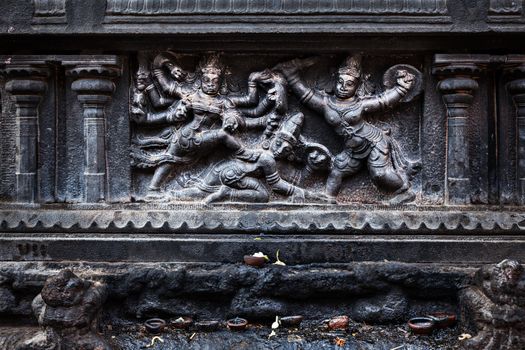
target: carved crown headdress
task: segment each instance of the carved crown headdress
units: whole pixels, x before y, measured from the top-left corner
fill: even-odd
[[[344,74],[349,75],[356,78],[360,78],[361,74],[361,62],[362,58],[361,55],[351,55],[353,56],[348,56],[343,63],[339,68],[338,73],[340,74]]]
[[[304,115],[301,113],[296,113],[287,119],[281,126],[276,136],[277,136],[289,142],[293,146],[297,145],[301,131],[304,121]]]
[[[214,73],[218,75],[222,75],[225,72],[226,68],[221,62],[219,55],[214,53],[206,56],[200,61],[199,65],[201,73]]]

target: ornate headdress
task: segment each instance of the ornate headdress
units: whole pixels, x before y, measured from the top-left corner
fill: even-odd
[[[221,63],[219,55],[214,53],[207,56],[202,59],[199,64],[200,69],[201,73],[214,73],[218,75],[223,75],[221,74],[225,73],[226,67]]]
[[[338,70],[338,73],[341,74],[349,75],[355,78],[360,78],[361,74],[361,59],[362,59],[361,55],[355,55],[351,56],[348,56]]]
[[[296,113],[290,117],[283,123],[276,136],[280,137],[288,142],[293,146],[296,146],[299,140],[299,138],[304,121],[304,115],[301,113]]]

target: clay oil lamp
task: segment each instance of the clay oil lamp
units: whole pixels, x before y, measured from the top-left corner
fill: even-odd
[[[431,333],[435,327],[435,322],[433,318],[427,317],[416,317],[409,320],[408,323],[409,328],[411,329],[414,334],[423,335],[427,335],[431,334]]]
[[[328,328],[331,330],[344,329],[348,328],[349,322],[349,317],[347,316],[338,316],[331,318],[328,322]]]
[[[244,256],[244,260],[245,264],[250,266],[257,267],[261,267],[265,265],[265,264],[269,259],[268,257],[261,252],[250,255],[246,255]]]
[[[149,334],[157,335],[161,333],[164,329],[166,325],[166,321],[162,319],[158,318],[151,318],[153,319],[149,319],[144,322],[144,325]]]
[[[173,327],[179,329],[188,329],[193,322],[193,319],[190,317],[180,317],[173,321],[172,322]]]
[[[230,330],[235,331],[240,331],[244,330],[247,326],[248,322],[247,320],[242,318],[236,317],[236,318],[228,320],[227,322],[227,326]]]
[[[431,313],[427,316],[433,319],[435,323],[435,327],[441,329],[454,326],[456,322],[456,314],[451,312],[433,312],[435,313]]]
[[[283,327],[299,327],[304,318],[303,316],[299,315],[295,315],[293,316],[288,316],[280,318],[280,322]]]
[[[199,330],[207,332],[211,332],[216,331],[219,327],[220,323],[219,321],[211,320],[209,321],[204,321],[196,322],[195,325]]]

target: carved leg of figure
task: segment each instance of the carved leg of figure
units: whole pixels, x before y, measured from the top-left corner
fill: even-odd
[[[170,193],[172,200],[179,201],[201,199],[199,198],[204,198],[204,196],[209,195],[209,192],[206,192],[201,189],[197,187],[192,187],[188,188],[185,188],[181,190],[173,191]]]
[[[328,196],[334,198],[336,197],[340,190],[344,175],[341,171],[337,169],[333,169],[330,173],[328,177],[326,187],[326,191]]]
[[[377,149],[373,149],[370,154],[368,160],[368,166],[369,172],[375,185],[381,189],[390,192],[394,192],[395,196],[387,202],[393,205],[409,202],[415,199],[415,194],[410,185],[407,175],[398,171],[393,167],[390,153],[385,154]]]
[[[157,167],[155,171],[152,179],[149,186],[148,191],[149,189],[146,199],[151,200],[159,200],[164,198],[164,195],[160,191],[160,187],[173,168],[174,164],[170,163],[165,163]]]
[[[229,186],[223,185],[219,191],[208,196],[205,201],[207,204],[215,202],[224,201],[258,203],[265,203],[269,201],[269,193],[263,184],[258,180],[254,178],[244,178]]]
[[[242,145],[239,140],[232,135],[221,129],[213,132],[215,134],[214,138],[224,145],[229,149],[235,152],[235,156],[240,159],[252,162],[256,160],[256,153],[250,150]]]
[[[218,191],[209,195],[209,196],[205,198],[204,203],[207,204],[219,202],[229,201],[230,200],[233,189],[227,186],[222,185],[219,191]]]
[[[342,182],[344,178],[355,174],[361,169],[362,165],[362,161],[358,159],[352,157],[352,150],[344,150],[334,158],[334,163],[331,170],[327,180],[326,187],[326,194],[334,200],[340,190]]]

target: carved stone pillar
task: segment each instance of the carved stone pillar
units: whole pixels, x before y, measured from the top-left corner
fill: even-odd
[[[106,195],[106,169],[105,108],[111,100],[115,87],[113,78],[120,75],[120,69],[116,64],[110,65],[104,64],[82,63],[76,65],[67,71],[74,79],[72,86],[72,90],[76,92],[83,111],[84,145],[85,158],[84,179],[84,194],[83,198],[85,202],[98,202],[104,200]]]
[[[447,201],[450,204],[454,204],[458,205],[470,203],[470,181],[471,177],[469,163],[468,110],[472,103],[475,91],[478,89],[478,84],[472,77],[480,68],[474,63],[457,62],[459,63],[450,62],[445,65],[438,65],[434,66],[433,73],[439,76],[440,80],[438,84],[438,88],[442,94],[444,104],[447,110]]]
[[[33,203],[38,201],[38,182],[37,178],[38,168],[38,145],[39,115],[39,106],[46,88],[49,71],[44,62],[28,62],[18,63],[14,61],[6,66],[5,70],[7,78],[6,89],[10,94],[14,101],[16,109],[16,121],[17,127],[16,146],[17,150],[16,159],[16,198],[17,202],[26,203]]]
[[[518,204],[525,205],[525,63],[512,67],[507,67],[507,72],[511,79],[507,86],[508,91],[514,102],[516,109],[516,123],[517,145],[517,196]]]

